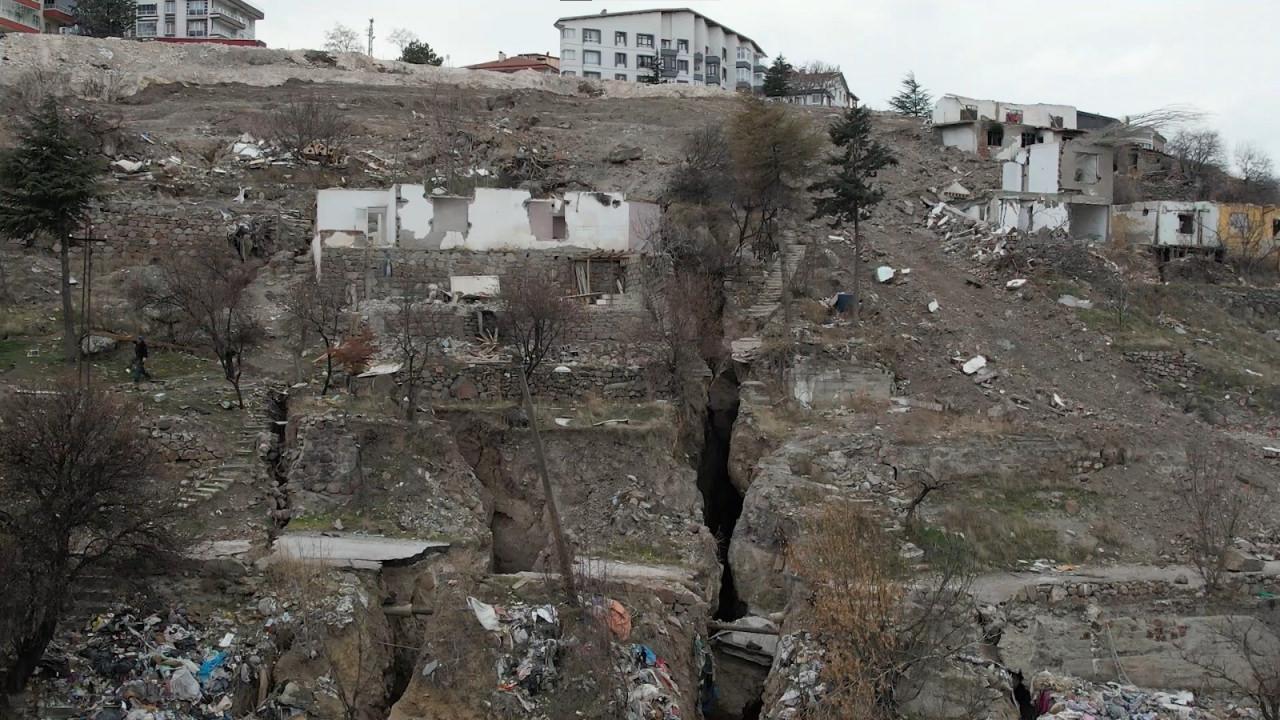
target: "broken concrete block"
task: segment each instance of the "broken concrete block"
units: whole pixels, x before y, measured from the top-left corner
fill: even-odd
[[[931,300],[927,306],[930,313],[935,313],[939,311],[940,307],[939,303],[935,300]]]
[[[1008,281],[1005,286],[1007,290],[1015,290],[1020,288],[1026,285],[1027,281],[1028,280],[1019,278]]]
[[[131,174],[139,172],[143,169],[145,163],[124,159],[120,159],[111,163],[112,168],[122,172]]]
[[[999,377],[999,371],[990,368],[984,367],[973,375],[973,382],[976,384],[983,384],[992,381]]]
[[[1092,303],[1090,300],[1078,298],[1069,294],[1064,294],[1058,299],[1058,303],[1071,308],[1080,309],[1092,309]]]
[[[613,164],[620,164],[641,159],[642,155],[642,151],[639,147],[633,146],[620,146],[611,151],[606,157],[606,161]]]
[[[962,371],[967,375],[973,375],[983,368],[987,366],[987,360],[983,355],[978,355],[965,362],[962,366]]]
[[[896,273],[894,269],[888,266],[881,266],[876,269],[876,278],[879,283],[888,283],[893,279]]]

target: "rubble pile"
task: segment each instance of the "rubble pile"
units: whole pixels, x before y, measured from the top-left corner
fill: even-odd
[[[228,720],[253,708],[260,668],[271,651],[264,635],[247,636],[231,619],[216,618],[202,624],[180,608],[148,615],[133,608],[124,607],[96,616],[83,627],[52,643],[43,662],[53,677],[45,681],[42,696],[56,698],[79,716],[99,720]]]
[[[1039,717],[1050,720],[1222,720],[1228,718],[1257,718],[1256,710],[1240,707],[1208,708],[1198,706],[1195,695],[1191,691],[1168,692],[1154,691],[1117,683],[1093,684],[1073,678],[1041,673],[1032,683],[1033,698],[1042,689],[1049,691],[1051,699],[1049,711]]]
[[[782,689],[776,701],[762,716],[765,720],[791,720],[802,717],[805,709],[815,704],[826,692],[826,687],[820,677],[824,664],[824,653],[807,631],[783,635],[779,640],[771,674],[783,683]]]

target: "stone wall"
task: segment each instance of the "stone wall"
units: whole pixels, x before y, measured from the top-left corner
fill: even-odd
[[[174,462],[187,464],[194,468],[204,467],[221,461],[223,454],[216,445],[205,440],[211,434],[198,428],[193,428],[181,417],[161,416],[154,419],[147,429],[161,459],[165,462]]]
[[[1203,370],[1202,366],[1186,353],[1181,351],[1151,351],[1132,351],[1124,353],[1124,359],[1139,366],[1149,382],[1157,384],[1164,382],[1186,383],[1191,381]]]
[[[540,400],[570,401],[579,400],[589,394],[612,400],[645,400],[669,397],[671,393],[671,377],[659,366],[571,366],[568,372],[556,372],[557,365],[550,364],[535,370],[531,390]],[[520,383],[511,366],[505,365],[434,366],[427,376],[426,395],[436,400],[487,401],[501,401],[518,402],[521,398]]]

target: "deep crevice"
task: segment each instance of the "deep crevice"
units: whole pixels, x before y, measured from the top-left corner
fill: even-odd
[[[723,568],[719,603],[714,617],[721,620],[737,620],[746,614],[746,605],[739,599],[728,557],[729,546],[737,522],[743,508],[743,498],[730,480],[728,464],[733,428],[739,411],[739,389],[737,377],[731,369],[719,374],[709,386],[704,431],[704,443],[698,470],[698,485],[703,501],[704,522],[716,538],[718,558]]]

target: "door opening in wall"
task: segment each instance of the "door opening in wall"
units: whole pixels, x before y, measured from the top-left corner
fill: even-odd
[[[1178,216],[1178,233],[1180,234],[1189,235],[1194,233],[1194,215],[1190,213],[1180,213]]]

